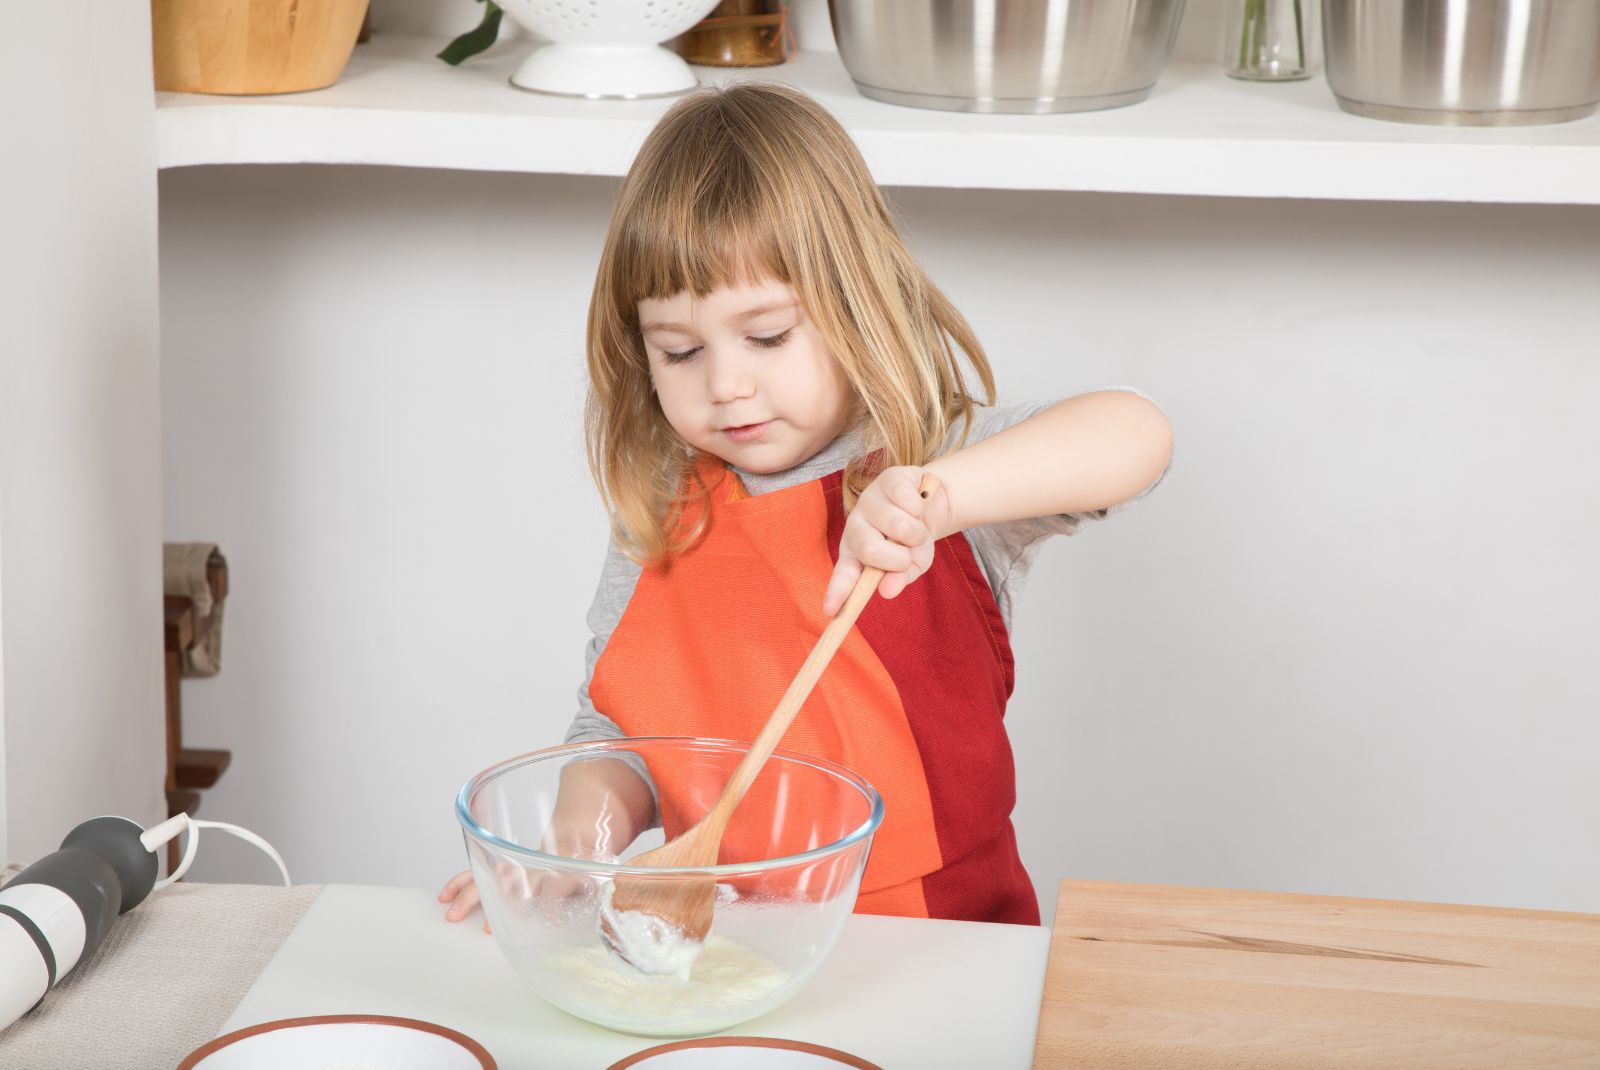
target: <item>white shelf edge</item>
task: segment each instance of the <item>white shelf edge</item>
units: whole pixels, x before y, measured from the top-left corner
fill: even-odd
[[[1600,205],[1600,116],[1550,127],[1474,130],[1406,126],[1345,115],[1320,80],[1281,87],[1232,82],[1208,64],[1174,64],[1148,101],[1123,109],[1052,116],[984,116],[909,109],[871,101],[857,94],[835,53],[805,53],[782,67],[737,72],[701,70],[706,79],[776,78],[809,91],[841,117],[883,185],[1247,197]],[[361,46],[339,84],[316,93],[239,98],[157,93],[157,155],[159,168],[238,164],[344,164],[610,176],[622,176],[643,137],[670,101],[574,101],[521,93],[505,82],[524,49],[501,47],[456,69],[431,58],[439,41],[395,38]]]

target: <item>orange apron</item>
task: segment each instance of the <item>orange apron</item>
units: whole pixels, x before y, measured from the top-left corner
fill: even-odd
[[[966,538],[958,533],[938,542],[932,568],[893,601],[872,598],[783,739],[780,748],[823,756],[865,777],[885,799],[885,816],[874,842],[855,909],[864,913],[1038,924],[1036,896],[1017,852],[1010,816],[1015,802],[1014,767],[1002,719],[1013,681],[1013,659],[1001,615]],[[700,470],[710,489],[705,535],[694,547],[642,572],[625,611],[596,664],[590,683],[591,700],[628,735],[688,735],[749,741],[755,737],[827,623],[820,608],[844,526],[841,473],[752,497],[720,462],[706,460]],[[664,826],[674,836],[672,785],[658,782]],[[724,840],[724,858],[738,858],[737,847]],[[693,506],[683,523],[694,523],[702,506]]]

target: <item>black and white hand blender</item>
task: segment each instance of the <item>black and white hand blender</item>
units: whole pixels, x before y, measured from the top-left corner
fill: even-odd
[[[101,817],[80,824],[67,835],[58,850],[36,861],[0,890],[0,1030],[36,1006],[64,975],[99,946],[117,916],[137,906],[154,890],[166,886],[185,874],[194,857],[200,827],[215,827],[249,839],[272,855],[288,885],[288,875],[275,851],[251,832],[221,823],[196,821],[182,813],[146,830],[127,818]],[[173,874],[158,884],[157,850],[186,830],[190,833],[183,860]]]

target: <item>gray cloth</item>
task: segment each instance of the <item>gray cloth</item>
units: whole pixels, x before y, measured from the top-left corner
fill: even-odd
[[[215,543],[164,543],[163,548],[164,595],[188,597],[192,602],[195,622],[201,633],[201,641],[180,653],[181,676],[186,678],[215,676],[221,670],[222,630],[224,603],[214,598],[209,577],[209,567],[213,559],[226,566]]]
[[[1040,543],[1049,536],[1074,534],[1084,520],[1101,519],[1148,495],[1165,477],[1166,472],[1140,494],[1109,509],[1033,518],[971,528],[964,533],[991,588],[1006,627],[1010,631],[1015,604]],[[567,742],[620,738],[623,731],[592,703],[588,687],[597,662],[629,602],[642,570],[613,544],[608,549],[597,592],[586,619],[592,636],[586,648],[585,678],[578,692],[579,709],[566,735]],[[865,452],[859,435],[845,434],[802,464],[778,473],[759,474],[733,469],[750,494],[757,495],[817,479],[839,470]],[[965,445],[971,445],[1013,426],[1053,405],[1053,400],[977,408]],[[959,425],[947,440],[941,454],[955,447],[961,434]]]
[[[19,1070],[173,1070],[187,1054],[213,1038],[322,889],[322,885],[279,887],[179,883],[160,891],[116,921],[100,947],[65,976],[40,1006],[0,1033],[0,1067]]]

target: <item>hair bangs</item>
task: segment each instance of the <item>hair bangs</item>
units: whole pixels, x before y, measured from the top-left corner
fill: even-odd
[[[722,287],[759,283],[771,279],[790,284],[794,274],[784,252],[794,241],[780,230],[788,215],[770,186],[757,180],[754,164],[731,144],[724,148],[724,158],[711,161],[688,183],[648,182],[619,236],[615,300],[629,307],[644,299],[665,299],[687,291],[699,299]]]

